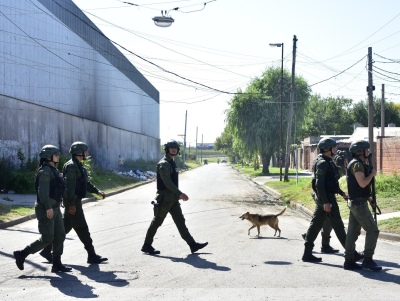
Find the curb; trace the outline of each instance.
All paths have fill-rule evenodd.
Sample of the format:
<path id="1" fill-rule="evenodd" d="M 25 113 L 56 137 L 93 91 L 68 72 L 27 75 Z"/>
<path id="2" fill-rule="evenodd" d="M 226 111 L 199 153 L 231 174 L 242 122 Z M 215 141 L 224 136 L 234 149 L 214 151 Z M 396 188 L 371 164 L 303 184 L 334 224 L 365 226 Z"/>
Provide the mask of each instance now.
<path id="1" fill-rule="evenodd" d="M 307 208 L 300 204 L 292 201 L 290 201 L 290 206 L 295 209 L 295 210 L 300 211 L 306 215 L 309 220 L 311 220 L 312 215 L 313 217 L 313 212 Z M 380 231 L 378 239 L 382 239 L 389 240 L 393 241 L 400 242 L 400 235 L 391 233 L 381 232 Z M 361 230 L 361 234 L 365 236 L 365 232 L 362 228 Z"/>
<path id="2" fill-rule="evenodd" d="M 29 215 L 10 221 L 2 223 L 0 223 L 0 229 L 5 229 L 12 226 L 34 219 L 36 219 L 36 213 Z M 125 188 L 115 191 L 111 192 L 107 194 L 107 197 L 111 196 L 130 190 L 150 183 L 155 181 L 155 179 L 152 180 L 140 183 L 139 184 L 132 187 Z M 86 198 L 82 200 L 82 204 L 88 203 L 91 202 L 96 202 L 99 200 L 95 197 L 90 197 L 92 198 Z"/>

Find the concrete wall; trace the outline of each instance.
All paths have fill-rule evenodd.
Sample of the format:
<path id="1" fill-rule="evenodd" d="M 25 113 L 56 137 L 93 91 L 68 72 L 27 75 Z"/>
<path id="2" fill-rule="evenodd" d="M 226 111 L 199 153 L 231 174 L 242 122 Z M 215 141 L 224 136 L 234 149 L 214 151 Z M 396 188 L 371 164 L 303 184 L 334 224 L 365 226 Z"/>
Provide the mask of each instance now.
<path id="1" fill-rule="evenodd" d="M 58 146 L 64 155 L 67 155 L 72 141 L 85 141 L 89 146 L 89 152 L 93 159 L 94 163 L 103 167 L 116 169 L 119 155 L 126 159 L 134 159 L 155 160 L 160 158 L 160 148 L 159 140 L 148 136 L 120 129 L 62 112 L 41 107 L 34 104 L 25 103 L 0 96 L 0 102 L 3 106 L 0 110 L 0 121 L 2 125 L 0 132 L 0 156 L 18 162 L 16 154 L 20 147 L 27 158 L 37 156 L 42 146 L 46 144 L 52 144 Z"/>
<path id="2" fill-rule="evenodd" d="M 17 0 L 2 0 L 0 34 L 0 155 L 15 156 L 19 147 L 28 157 L 36 154 L 44 144 L 54 144 L 60 147 L 65 155 L 71 143 L 77 140 L 82 140 L 88 143 L 99 164 L 105 167 L 113 167 L 120 154 L 126 159 L 158 159 L 160 139 L 159 124 L 159 93 L 136 69 L 121 53 L 70 0 Z"/>

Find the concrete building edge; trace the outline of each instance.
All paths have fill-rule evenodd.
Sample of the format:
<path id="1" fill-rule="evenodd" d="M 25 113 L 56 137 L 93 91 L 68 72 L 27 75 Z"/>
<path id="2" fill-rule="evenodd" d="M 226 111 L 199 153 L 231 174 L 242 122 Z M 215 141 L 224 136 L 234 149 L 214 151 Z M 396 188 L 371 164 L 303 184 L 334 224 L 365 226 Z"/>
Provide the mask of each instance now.
<path id="1" fill-rule="evenodd" d="M 0 224 L 0 229 L 5 229 L 22 223 L 33 219 L 36 219 L 36 214 L 31 214 L 11 221 L 5 222 Z M 107 194 L 107 197 L 127 191 L 138 187 L 144 185 L 148 184 L 155 181 L 154 179 L 139 184 L 132 187 L 124 188 Z M 98 198 L 92 197 L 90 198 L 86 198 L 82 200 L 82 204 L 84 204 L 90 202 L 96 202 Z"/>

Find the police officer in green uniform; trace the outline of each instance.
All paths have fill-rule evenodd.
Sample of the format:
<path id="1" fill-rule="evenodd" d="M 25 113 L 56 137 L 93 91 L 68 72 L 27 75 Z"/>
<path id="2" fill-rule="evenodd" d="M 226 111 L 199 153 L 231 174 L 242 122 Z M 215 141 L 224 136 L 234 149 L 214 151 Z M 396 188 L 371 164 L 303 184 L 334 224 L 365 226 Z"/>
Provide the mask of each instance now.
<path id="1" fill-rule="evenodd" d="M 348 205 L 350 212 L 348 228 L 348 232 L 345 245 L 345 256 L 344 269 L 349 270 L 356 270 L 364 268 L 374 271 L 382 270 L 382 267 L 377 265 L 372 258 L 375 250 L 379 234 L 379 230 L 368 207 L 368 201 L 373 208 L 377 205 L 373 203 L 371 196 L 371 183 L 376 173 L 376 169 L 370 167 L 367 163 L 369 153 L 370 143 L 364 140 L 352 142 L 349 149 L 354 159 L 349 164 L 347 170 L 347 181 L 349 198 Z M 365 239 L 365 248 L 364 253 L 365 257 L 361 266 L 356 263 L 354 259 L 355 247 L 355 242 L 360 234 L 361 227 L 365 230 L 366 234 Z"/>
<path id="2" fill-rule="evenodd" d="M 187 229 L 179 200 L 187 201 L 189 198 L 186 194 L 180 191 L 178 187 L 178 170 L 174 158 L 179 152 L 180 148 L 178 142 L 171 140 L 164 145 L 165 155 L 157 164 L 157 191 L 155 201 L 153 201 L 154 209 L 154 217 L 148 229 L 141 251 L 150 254 L 160 254 L 160 251 L 154 249 L 152 245 L 154 237 L 158 229 L 162 224 L 168 213 L 170 213 L 176 225 L 181 236 L 189 246 L 192 253 L 193 253 L 205 247 L 209 243 L 197 243 L 190 234 L 188 229 Z"/>
<path id="3" fill-rule="evenodd" d="M 337 169 L 332 159 L 336 151 L 336 141 L 330 138 L 324 138 L 319 141 L 318 146 L 320 153 L 314 163 L 313 169 L 314 171 L 314 181 L 313 185 L 316 192 L 316 207 L 309 227 L 305 239 L 305 247 L 302 260 L 306 262 L 320 262 L 322 259 L 313 255 L 312 252 L 314 246 L 314 242 L 320 232 L 326 218 L 329 218 L 336 235 L 343 247 L 345 246 L 346 234 L 343 222 L 340 213 L 335 194 L 339 194 L 346 200 L 348 199 L 347 195 L 339 188 Z M 357 260 L 362 259 L 362 254 L 357 253 Z"/>
<path id="4" fill-rule="evenodd" d="M 35 186 L 37 197 L 35 205 L 35 211 L 38 222 L 38 229 L 41 236 L 40 238 L 24 248 L 25 249 L 13 253 L 16 260 L 16 264 L 19 269 L 23 271 L 25 258 L 30 254 L 34 254 L 45 247 L 53 245 L 53 255 L 51 259 L 53 263 L 51 272 L 68 272 L 73 270 L 69 267 L 64 266 L 61 262 L 61 256 L 63 252 L 63 245 L 65 238 L 65 233 L 60 206 L 65 188 L 65 182 L 55 166 L 59 161 L 60 150 L 55 146 L 51 145 L 45 145 L 40 152 L 40 160 L 39 167 L 36 174 Z"/>
<path id="5" fill-rule="evenodd" d="M 339 150 L 335 156 L 334 157 L 334 162 L 338 169 L 339 177 L 342 177 L 346 175 L 346 170 L 348 162 L 347 161 L 346 156 L 346 152 L 344 151 Z"/>
<path id="6" fill-rule="evenodd" d="M 93 243 L 85 217 L 82 206 L 82 199 L 86 197 L 87 192 L 95 193 L 102 196 L 104 200 L 106 194 L 90 183 L 87 172 L 82 162 L 88 157 L 88 144 L 78 141 L 72 144 L 69 152 L 72 156 L 72 158 L 64 164 L 63 169 L 64 176 L 66 180 L 66 197 L 64 200 L 65 213 L 64 211 L 64 221 L 65 233 L 68 234 L 73 228 L 83 244 L 88 254 L 87 263 L 96 264 L 109 260 L 96 254 Z M 48 259 L 52 249 L 48 247 L 39 254 Z"/>

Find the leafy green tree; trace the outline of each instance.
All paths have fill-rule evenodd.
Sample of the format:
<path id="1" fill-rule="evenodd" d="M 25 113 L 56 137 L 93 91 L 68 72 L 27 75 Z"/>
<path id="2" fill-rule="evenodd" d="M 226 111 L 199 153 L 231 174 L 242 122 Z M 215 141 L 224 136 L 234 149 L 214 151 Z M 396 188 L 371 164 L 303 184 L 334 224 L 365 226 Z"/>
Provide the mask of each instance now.
<path id="1" fill-rule="evenodd" d="M 268 68 L 260 78 L 255 78 L 247 88 L 244 94 L 239 92 L 230 102 L 230 108 L 227 112 L 227 126 L 232 134 L 233 138 L 233 147 L 239 151 L 241 155 L 251 158 L 260 154 L 263 165 L 263 173 L 269 174 L 269 162 L 274 154 L 279 154 L 280 142 L 280 102 L 281 96 L 280 92 L 281 68 Z M 282 105 L 283 126 L 282 133 L 282 139 L 284 144 L 285 137 L 289 104 L 290 99 L 289 94 L 291 83 L 291 78 L 288 72 L 284 70 L 283 83 L 284 98 Z M 297 110 L 300 116 L 309 97 L 310 91 L 305 80 L 297 76 L 295 80 Z"/>
<path id="2" fill-rule="evenodd" d="M 311 136 L 316 136 L 332 134 L 336 133 L 338 135 L 351 134 L 354 122 L 353 120 L 351 108 L 353 100 L 341 97 L 331 97 L 323 98 L 319 95 L 312 95 L 305 109 L 304 119 L 300 121 L 298 136 L 303 138 Z"/>
<path id="3" fill-rule="evenodd" d="M 351 113 L 353 117 L 353 122 L 362 125 L 360 126 L 368 127 L 368 100 L 364 100 L 366 101 L 361 101 L 354 104 Z M 398 107 L 392 102 L 385 102 L 385 119 L 386 127 L 389 123 L 393 123 L 400 127 L 400 112 Z M 381 99 L 374 98 L 373 103 L 373 120 L 374 126 L 381 127 Z"/>

